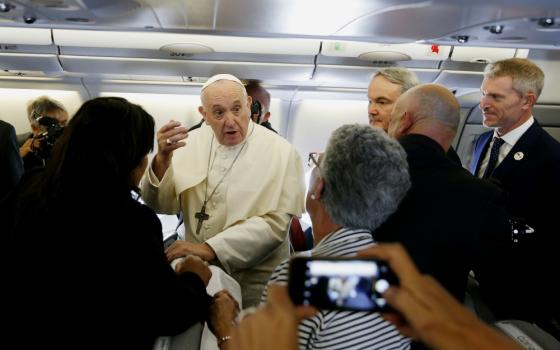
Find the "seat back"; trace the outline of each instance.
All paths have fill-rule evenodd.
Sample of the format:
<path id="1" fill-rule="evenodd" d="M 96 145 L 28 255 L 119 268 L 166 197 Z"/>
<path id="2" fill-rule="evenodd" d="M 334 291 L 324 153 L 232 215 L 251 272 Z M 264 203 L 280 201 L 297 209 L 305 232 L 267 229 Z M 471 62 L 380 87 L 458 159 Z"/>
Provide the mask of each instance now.
<path id="1" fill-rule="evenodd" d="M 551 335 L 534 324 L 525 321 L 517 320 L 503 320 L 495 323 L 494 325 L 504 332 L 507 335 L 513 339 L 526 349 L 537 350 L 560 349 L 560 341 L 559 341 Z"/>
<path id="2" fill-rule="evenodd" d="M 303 231 L 302 227 L 298 217 L 292 216 L 290 223 L 288 227 L 288 231 L 290 243 L 290 253 L 309 250 L 313 247 L 313 241 L 311 231 L 310 229 Z"/>

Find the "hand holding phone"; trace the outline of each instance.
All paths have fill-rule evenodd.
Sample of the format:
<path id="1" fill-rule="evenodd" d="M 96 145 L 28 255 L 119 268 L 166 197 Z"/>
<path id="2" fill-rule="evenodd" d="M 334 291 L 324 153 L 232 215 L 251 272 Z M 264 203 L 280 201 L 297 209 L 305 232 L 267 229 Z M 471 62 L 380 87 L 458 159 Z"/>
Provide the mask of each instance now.
<path id="1" fill-rule="evenodd" d="M 289 293 L 295 305 L 312 305 L 321 309 L 365 311 L 386 311 L 390 309 L 382 294 L 389 286 L 397 284 L 397 279 L 386 263 L 369 258 L 340 258 L 296 257 L 291 262 L 289 276 Z"/>

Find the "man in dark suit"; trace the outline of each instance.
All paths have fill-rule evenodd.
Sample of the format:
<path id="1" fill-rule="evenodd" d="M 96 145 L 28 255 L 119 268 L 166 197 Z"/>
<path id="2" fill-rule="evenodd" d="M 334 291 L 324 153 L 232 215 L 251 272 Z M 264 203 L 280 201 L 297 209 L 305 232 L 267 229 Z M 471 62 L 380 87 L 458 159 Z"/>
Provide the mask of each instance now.
<path id="1" fill-rule="evenodd" d="M 498 252 L 508 252 L 510 241 L 504 194 L 498 187 L 487 181 L 477 179 L 458 164 L 449 159 L 446 154 L 456 133 L 459 122 L 460 106 L 453 94 L 443 86 L 432 84 L 424 84 L 408 90 L 396 102 L 388 129 L 390 136 L 397 138 L 407 153 L 412 186 L 396 212 L 374 233 L 374 238 L 381 242 L 399 242 L 403 244 L 421 271 L 434 276 L 459 302 L 464 300 L 469 271 L 474 270 L 482 282 L 493 285 L 498 290 L 505 286 Z"/>
<path id="2" fill-rule="evenodd" d="M 0 169 L 2 169 L 0 172 L 0 199 L 6 196 L 17 184 L 23 172 L 23 162 L 19 155 L 19 150 L 16 139 L 15 131 L 12 125 L 0 120 Z"/>
<path id="3" fill-rule="evenodd" d="M 560 143 L 552 138 L 538 123 L 532 115 L 532 109 L 540 94 L 544 84 L 544 75 L 540 68 L 529 60 L 516 58 L 496 62 L 487 66 L 481 88 L 482 96 L 480 104 L 483 114 L 483 125 L 495 129 L 481 135 L 477 141 L 471 165 L 471 172 L 479 177 L 497 179 L 509 196 L 507 204 L 508 214 L 519 222 L 528 225 L 527 235 L 522 235 L 516 245 L 516 254 L 521 264 L 518 273 L 518 278 L 524 281 L 524 288 L 519 291 L 512 291 L 511 295 L 493 301 L 502 317 L 518 318 L 534 322 L 560 339 L 560 290 L 555 280 L 550 278 L 549 270 L 559 267 L 558 252 L 560 245 L 560 226 L 557 221 L 558 211 L 557 206 L 544 204 L 560 198 Z"/>

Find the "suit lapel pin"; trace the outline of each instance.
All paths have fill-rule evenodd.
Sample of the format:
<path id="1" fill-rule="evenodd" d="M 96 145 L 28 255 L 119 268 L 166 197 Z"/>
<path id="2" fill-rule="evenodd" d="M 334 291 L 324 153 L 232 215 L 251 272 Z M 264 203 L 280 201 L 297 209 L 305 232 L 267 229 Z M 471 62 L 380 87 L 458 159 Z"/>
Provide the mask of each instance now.
<path id="1" fill-rule="evenodd" d="M 523 152 L 516 152 L 514 155 L 514 159 L 517 161 L 523 160 L 524 156 Z"/>

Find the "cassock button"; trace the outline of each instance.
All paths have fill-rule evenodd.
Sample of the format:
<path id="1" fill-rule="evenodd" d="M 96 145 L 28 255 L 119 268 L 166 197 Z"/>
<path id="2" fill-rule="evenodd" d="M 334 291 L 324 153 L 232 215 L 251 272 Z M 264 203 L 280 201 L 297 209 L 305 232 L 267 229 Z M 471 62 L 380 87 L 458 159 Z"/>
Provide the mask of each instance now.
<path id="1" fill-rule="evenodd" d="M 514 159 L 518 161 L 522 160 L 524 157 L 524 156 L 523 152 L 516 152 L 514 155 Z"/>

